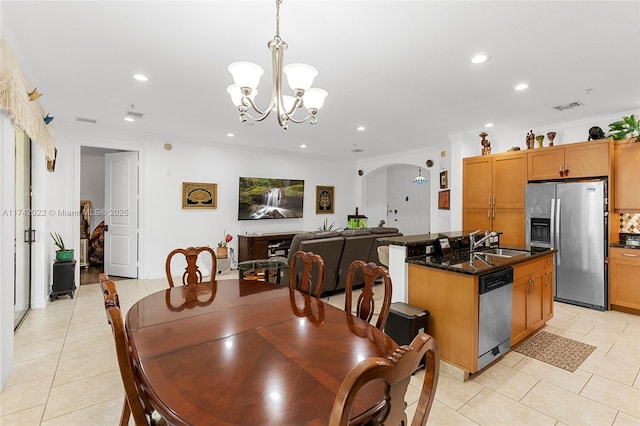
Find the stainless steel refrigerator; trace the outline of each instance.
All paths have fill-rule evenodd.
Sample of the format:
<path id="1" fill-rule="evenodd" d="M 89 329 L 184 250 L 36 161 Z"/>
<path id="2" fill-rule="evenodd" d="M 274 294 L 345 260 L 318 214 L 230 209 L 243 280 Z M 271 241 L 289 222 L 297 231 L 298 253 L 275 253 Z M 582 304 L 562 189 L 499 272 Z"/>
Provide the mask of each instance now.
<path id="1" fill-rule="evenodd" d="M 608 192 L 606 179 L 596 181 L 581 181 L 562 183 L 531 183 L 526 186 L 526 243 L 533 250 L 544 248 L 554 248 L 558 250 L 555 256 L 555 300 L 605 311 L 608 303 L 607 254 L 607 222 Z"/>

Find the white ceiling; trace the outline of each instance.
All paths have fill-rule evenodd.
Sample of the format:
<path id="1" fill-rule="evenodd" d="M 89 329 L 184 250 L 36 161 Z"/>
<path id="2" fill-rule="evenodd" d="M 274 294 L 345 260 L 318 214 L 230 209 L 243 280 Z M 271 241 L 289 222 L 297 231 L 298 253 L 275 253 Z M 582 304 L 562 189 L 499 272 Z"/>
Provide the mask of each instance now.
<path id="1" fill-rule="evenodd" d="M 5 1 L 0 3 L 2 37 L 7 39 L 19 58 L 30 82 L 46 95 L 39 100 L 57 122 L 73 122 L 78 117 L 96 119 L 99 126 L 160 134 L 163 140 L 177 143 L 180 137 L 297 152 L 301 143 L 309 145 L 305 152 L 315 156 L 363 158 L 439 144 L 455 133 L 481 133 L 486 122 L 496 123 L 493 132 L 566 122 L 640 108 L 640 1 L 319 1 L 285 0 L 282 6 L 280 36 L 289 44 L 284 63 L 303 62 L 315 66 L 320 71 L 314 85 L 330 92 L 316 125 L 292 124 L 286 132 L 277 126 L 275 116 L 254 125 L 241 124 L 225 90 L 232 81 L 226 65 L 239 59 L 259 63 L 265 70 L 256 103 L 265 105 L 271 88 L 271 56 L 266 44 L 275 34 L 275 6 L 273 1 Z M 481 51 L 491 53 L 492 61 L 481 65 L 470 64 L 470 56 Z M 145 118 L 130 124 L 122 119 L 132 105 Z M 552 107 L 577 101 L 585 105 L 560 113 Z M 524 92 L 515 92 L 512 87 L 524 80 L 532 85 Z M 143 84 L 131 78 L 137 71 L 146 74 L 150 80 Z M 368 127 L 365 132 L 356 132 L 358 124 Z M 232 141 L 226 135 L 229 131 L 237 135 Z M 365 151 L 357 154 L 351 152 L 355 147 Z"/>

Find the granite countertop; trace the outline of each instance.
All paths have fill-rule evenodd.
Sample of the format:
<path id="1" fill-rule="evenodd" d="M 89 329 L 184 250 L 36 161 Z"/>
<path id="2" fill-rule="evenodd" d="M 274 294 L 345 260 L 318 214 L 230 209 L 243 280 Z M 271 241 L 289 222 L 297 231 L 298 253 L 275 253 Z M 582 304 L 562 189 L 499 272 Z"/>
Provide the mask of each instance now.
<path id="1" fill-rule="evenodd" d="M 513 247 L 514 249 L 523 250 L 522 255 L 511 257 L 485 256 L 478 253 L 482 252 L 471 252 L 468 250 L 459 250 L 455 251 L 450 255 L 443 256 L 433 255 L 422 256 L 407 258 L 407 263 L 459 273 L 473 275 L 482 275 L 500 270 L 519 263 L 541 257 L 550 253 L 554 253 L 558 250 L 553 249 L 533 252 Z"/>
<path id="2" fill-rule="evenodd" d="M 438 233 L 422 234 L 382 238 L 378 238 L 380 242 L 391 245 L 406 246 L 433 245 L 438 238 L 447 237 L 453 239 L 465 237 L 469 235 L 469 232 L 457 231 L 455 232 L 448 232 Z"/>
<path id="3" fill-rule="evenodd" d="M 628 249 L 640 250 L 640 246 L 638 245 L 626 243 L 622 241 L 611 242 L 610 245 L 612 247 Z"/>

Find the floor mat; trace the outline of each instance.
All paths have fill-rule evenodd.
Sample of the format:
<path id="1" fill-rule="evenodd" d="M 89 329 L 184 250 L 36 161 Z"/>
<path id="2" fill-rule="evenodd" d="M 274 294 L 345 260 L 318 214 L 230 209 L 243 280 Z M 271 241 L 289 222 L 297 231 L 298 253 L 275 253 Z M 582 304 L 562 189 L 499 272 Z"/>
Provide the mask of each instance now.
<path id="1" fill-rule="evenodd" d="M 573 372 L 577 369 L 596 348 L 596 347 L 547 332 L 541 330 L 541 332 L 520 343 L 513 348 L 514 351 L 557 367 Z"/>

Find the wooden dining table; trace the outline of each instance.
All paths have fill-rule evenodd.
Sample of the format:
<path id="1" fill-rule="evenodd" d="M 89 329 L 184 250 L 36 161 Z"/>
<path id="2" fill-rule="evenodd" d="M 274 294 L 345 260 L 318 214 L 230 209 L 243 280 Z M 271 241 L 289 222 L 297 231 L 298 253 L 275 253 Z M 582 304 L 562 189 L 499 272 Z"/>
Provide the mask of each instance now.
<path id="1" fill-rule="evenodd" d="M 398 347 L 393 340 L 375 327 L 353 315 L 307 295 L 273 283 L 251 280 L 229 279 L 185 287 L 178 286 L 148 295 L 132 306 L 126 317 L 126 328 L 132 347 L 134 360 L 140 371 L 140 380 L 152 406 L 171 424 L 214 425 L 327 425 L 335 397 L 343 380 L 354 366 L 366 358 L 377 356 L 385 357 Z M 357 414 L 369 411 L 384 398 L 382 384 L 372 384 L 361 391 L 352 413 Z"/>

